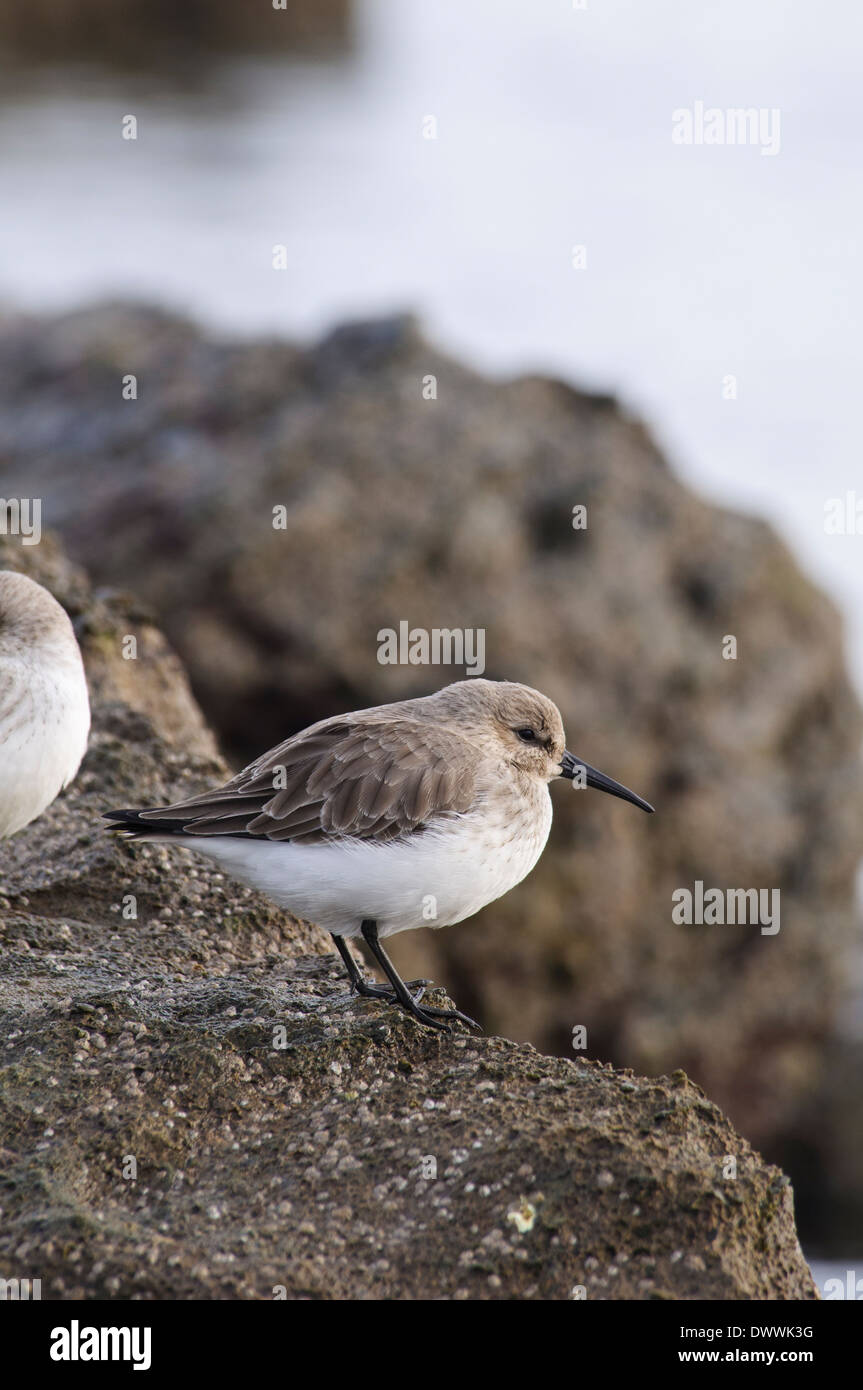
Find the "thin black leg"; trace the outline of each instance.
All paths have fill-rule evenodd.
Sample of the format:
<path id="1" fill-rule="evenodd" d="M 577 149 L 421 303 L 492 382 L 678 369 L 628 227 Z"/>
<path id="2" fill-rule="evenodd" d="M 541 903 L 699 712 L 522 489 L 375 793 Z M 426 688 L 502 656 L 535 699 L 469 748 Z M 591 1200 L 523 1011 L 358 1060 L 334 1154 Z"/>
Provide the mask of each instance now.
<path id="1" fill-rule="evenodd" d="M 451 1032 L 446 1023 L 437 1020 L 461 1021 L 475 1028 L 480 1026 L 471 1019 L 457 1010 L 443 1010 L 419 1006 L 419 1000 L 411 995 L 405 983 L 401 979 L 392 962 L 378 939 L 378 930 L 376 921 L 365 919 L 361 925 L 362 934 L 374 957 L 390 981 L 395 997 L 394 1002 L 398 1002 L 403 1008 L 420 1022 L 439 1031 Z"/>
<path id="2" fill-rule="evenodd" d="M 348 973 L 352 986 L 359 991 L 365 982 L 351 954 L 343 937 L 332 933 L 334 941 Z"/>
<path id="3" fill-rule="evenodd" d="M 393 989 L 387 986 L 366 981 L 356 964 L 343 937 L 333 933 L 333 939 L 346 967 L 353 988 L 360 996 L 396 1002 L 397 997 Z M 418 991 L 412 997 L 418 1003 L 424 994 L 426 986 L 431 982 L 427 980 L 408 981 L 407 988 Z"/>

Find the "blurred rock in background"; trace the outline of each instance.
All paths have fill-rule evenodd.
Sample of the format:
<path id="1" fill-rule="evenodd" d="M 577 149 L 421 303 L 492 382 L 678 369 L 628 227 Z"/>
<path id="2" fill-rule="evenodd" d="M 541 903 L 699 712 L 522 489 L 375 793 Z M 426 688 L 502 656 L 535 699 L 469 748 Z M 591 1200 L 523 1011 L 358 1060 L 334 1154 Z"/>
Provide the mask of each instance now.
<path id="1" fill-rule="evenodd" d="M 837 613 L 764 523 L 708 505 L 679 483 L 642 425 L 609 400 L 545 379 L 489 382 L 436 352 L 405 318 L 344 326 L 308 352 L 275 341 L 228 345 L 206 341 L 190 324 L 154 310 L 114 305 L 47 320 L 8 318 L 0 327 L 0 496 L 42 496 L 45 518 L 100 583 L 134 588 L 152 607 L 187 666 L 195 693 L 237 764 L 311 721 L 347 709 L 425 693 L 466 674 L 463 669 L 380 665 L 377 636 L 381 627 L 484 628 L 487 676 L 529 682 L 560 703 L 571 749 L 655 802 L 654 818 L 600 795 L 554 786 L 555 824 L 545 857 L 526 883 L 461 929 L 396 938 L 393 952 L 403 970 L 435 976 L 489 1029 L 571 1056 L 572 1027 L 587 1026 L 587 1054 L 653 1074 L 683 1066 L 771 1158 L 806 1155 L 796 1182 L 802 1230 L 830 1171 L 863 1228 L 861 1173 L 834 1158 L 859 1122 L 859 1100 L 825 1089 L 852 981 L 857 927 L 854 886 L 863 829 L 863 795 L 859 775 L 860 710 L 847 679 Z M 700 879 L 707 887 L 781 889 L 781 931 L 763 936 L 757 926 L 674 926 L 671 893 Z M 122 400 L 122 377 L 137 376 L 138 400 Z M 573 529 L 573 507 L 587 507 L 587 529 Z M 737 638 L 737 660 L 722 659 L 725 637 Z"/>
<path id="2" fill-rule="evenodd" d="M 166 57 L 173 61 L 189 58 L 197 62 L 208 55 L 329 48 L 343 45 L 350 35 L 351 0 L 288 0 L 280 10 L 267 0 L 259 5 L 245 5 L 226 0 L 149 0 L 143 5 L 133 0 L 0 0 L 0 52 L 4 58 L 60 60 L 142 65 L 149 60 Z"/>

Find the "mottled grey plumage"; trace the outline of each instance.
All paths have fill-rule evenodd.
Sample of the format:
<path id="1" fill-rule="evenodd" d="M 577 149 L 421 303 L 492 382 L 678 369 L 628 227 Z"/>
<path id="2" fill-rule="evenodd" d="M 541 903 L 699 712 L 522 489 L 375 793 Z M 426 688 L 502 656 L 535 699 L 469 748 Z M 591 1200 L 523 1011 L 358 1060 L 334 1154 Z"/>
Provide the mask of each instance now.
<path id="1" fill-rule="evenodd" d="M 516 749 L 525 759 L 539 753 L 553 765 L 564 753 L 563 727 L 556 707 L 539 693 L 513 683 L 472 680 L 447 687 L 431 696 L 372 708 L 321 721 L 271 749 L 221 787 L 169 806 L 135 813 L 136 828 L 203 836 L 228 835 L 317 843 L 337 835 L 385 842 L 411 835 L 430 823 L 468 813 L 479 797 L 502 790 L 512 769 L 497 766 L 502 761 L 501 748 L 495 741 L 495 722 L 508 731 L 514 721 L 534 722 L 539 738 L 551 740 L 548 749 Z"/>
<path id="2" fill-rule="evenodd" d="M 448 729 L 421 729 L 407 717 L 387 724 L 357 715 L 347 724 L 342 718 L 325 722 L 272 750 L 219 791 L 195 798 L 179 807 L 168 807 L 163 815 L 193 811 L 194 819 L 186 822 L 188 833 L 205 835 L 243 832 L 276 840 L 319 841 L 332 834 L 386 840 L 413 832 L 434 814 L 455 814 L 469 809 L 473 795 L 473 768 L 464 762 L 464 738 Z"/>

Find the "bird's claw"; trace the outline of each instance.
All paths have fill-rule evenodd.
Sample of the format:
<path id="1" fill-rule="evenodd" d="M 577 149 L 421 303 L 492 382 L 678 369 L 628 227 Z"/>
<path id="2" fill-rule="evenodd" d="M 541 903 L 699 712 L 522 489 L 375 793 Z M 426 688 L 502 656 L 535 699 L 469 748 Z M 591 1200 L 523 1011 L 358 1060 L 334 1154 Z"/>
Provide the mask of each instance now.
<path id="1" fill-rule="evenodd" d="M 463 1022 L 466 1025 L 482 1032 L 481 1025 L 458 1009 L 447 1010 L 441 1009 L 426 1008 L 422 1011 L 431 1017 Z"/>
<path id="2" fill-rule="evenodd" d="M 394 988 L 376 982 L 354 981 L 352 989 L 362 997 L 370 998 L 400 1007 L 422 1024 L 444 1033 L 452 1033 L 452 1024 L 460 1022 L 471 1028 L 481 1031 L 480 1025 L 476 1021 L 457 1009 L 442 1009 L 420 1005 L 427 987 L 434 982 L 425 978 L 405 982 L 408 999 L 401 998 Z"/>

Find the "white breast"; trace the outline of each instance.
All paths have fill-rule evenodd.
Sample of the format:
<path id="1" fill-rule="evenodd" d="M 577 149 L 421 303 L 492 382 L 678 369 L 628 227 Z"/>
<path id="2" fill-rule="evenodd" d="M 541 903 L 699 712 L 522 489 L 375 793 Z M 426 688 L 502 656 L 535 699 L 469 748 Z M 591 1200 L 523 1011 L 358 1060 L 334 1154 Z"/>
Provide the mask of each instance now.
<path id="1" fill-rule="evenodd" d="M 547 787 L 541 787 L 531 804 L 500 803 L 415 835 L 402 842 L 381 843 L 349 839 L 308 845 L 223 837 L 184 837 L 171 840 L 213 858 L 234 876 L 264 892 L 287 910 L 341 936 L 357 936 L 363 918 L 376 920 L 381 937 L 425 926 L 441 927 L 459 922 L 511 889 L 532 870 L 546 844 L 553 814 Z"/>
<path id="2" fill-rule="evenodd" d="M 89 699 L 81 660 L 47 670 L 38 664 L 4 663 L 0 656 L 0 833 L 0 838 L 11 835 L 39 816 L 76 774 L 86 749 L 90 720 Z"/>

